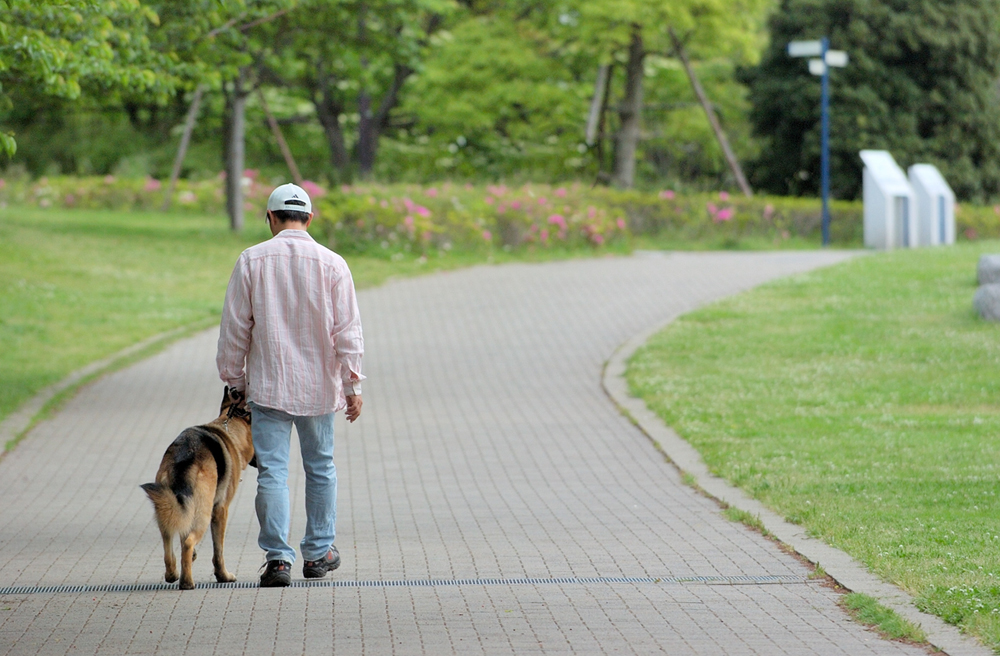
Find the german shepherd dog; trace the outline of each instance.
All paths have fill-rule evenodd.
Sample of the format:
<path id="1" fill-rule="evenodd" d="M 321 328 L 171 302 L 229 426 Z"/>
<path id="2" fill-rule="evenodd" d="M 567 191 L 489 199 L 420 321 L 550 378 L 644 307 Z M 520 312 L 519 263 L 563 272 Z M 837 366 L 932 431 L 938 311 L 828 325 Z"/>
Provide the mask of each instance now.
<path id="1" fill-rule="evenodd" d="M 241 481 L 241 474 L 248 464 L 256 466 L 250 423 L 250 413 L 245 407 L 245 398 L 242 393 L 226 386 L 219 417 L 210 423 L 185 429 L 166 450 L 153 483 L 140 485 L 153 503 L 156 518 L 163 542 L 166 583 L 172 583 L 178 579 L 173 543 L 174 536 L 179 536 L 181 544 L 181 564 L 180 589 L 193 589 L 192 561 L 196 558 L 195 548 L 210 525 L 214 550 L 213 561 L 215 576 L 218 582 L 232 582 L 237 578 L 225 568 L 223 549 L 229 506 Z"/>

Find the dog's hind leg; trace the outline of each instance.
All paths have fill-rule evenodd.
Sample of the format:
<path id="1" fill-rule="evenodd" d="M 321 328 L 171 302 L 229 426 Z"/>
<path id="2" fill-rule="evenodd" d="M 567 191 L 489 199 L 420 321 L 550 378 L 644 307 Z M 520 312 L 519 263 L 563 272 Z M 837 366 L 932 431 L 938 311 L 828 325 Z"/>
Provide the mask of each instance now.
<path id="1" fill-rule="evenodd" d="M 196 526 L 194 530 L 182 539 L 181 547 L 181 577 L 179 587 L 186 590 L 194 589 L 193 572 L 192 573 L 195 546 L 200 542 L 206 530 L 207 526 Z"/>
<path id="2" fill-rule="evenodd" d="M 173 536 L 165 531 L 161 531 L 163 543 L 164 554 L 165 574 L 164 578 L 167 583 L 172 583 L 178 580 L 177 567 L 173 546 Z"/>
<path id="3" fill-rule="evenodd" d="M 228 517 L 228 508 L 224 503 L 220 503 L 213 508 L 211 526 L 213 545 L 213 563 L 215 571 L 215 576 L 218 582 L 232 582 L 236 580 L 236 576 L 229 572 L 225 566 L 223 553 L 225 534 Z"/>

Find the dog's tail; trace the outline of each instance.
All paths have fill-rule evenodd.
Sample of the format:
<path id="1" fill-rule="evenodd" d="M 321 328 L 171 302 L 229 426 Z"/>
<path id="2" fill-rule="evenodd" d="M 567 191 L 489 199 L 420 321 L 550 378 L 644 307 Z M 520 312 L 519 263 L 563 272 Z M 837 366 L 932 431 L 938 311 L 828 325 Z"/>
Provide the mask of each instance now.
<path id="1" fill-rule="evenodd" d="M 185 532 L 185 528 L 190 522 L 189 504 L 185 496 L 166 486 L 154 482 L 142 484 L 141 487 L 153 503 L 157 521 L 161 528 L 169 533 Z M 190 491 L 188 491 L 187 497 L 190 497 Z"/>

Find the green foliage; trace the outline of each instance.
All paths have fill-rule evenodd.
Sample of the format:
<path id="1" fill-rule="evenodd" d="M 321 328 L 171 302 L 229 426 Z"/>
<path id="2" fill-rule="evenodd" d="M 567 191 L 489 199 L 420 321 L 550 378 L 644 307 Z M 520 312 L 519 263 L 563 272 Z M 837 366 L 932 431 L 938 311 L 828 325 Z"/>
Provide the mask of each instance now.
<path id="1" fill-rule="evenodd" d="M 888 149 L 904 167 L 921 161 L 937 165 L 961 199 L 982 201 L 1000 193 L 1000 118 L 995 83 L 1000 73 L 1000 3 L 996 0 L 925 0 L 903 3 L 880 0 L 783 0 L 770 21 L 771 43 L 759 66 L 746 72 L 745 79 L 750 85 L 754 129 L 764 142 L 759 158 L 749 168 L 753 184 L 774 194 L 814 194 L 818 191 L 820 159 L 820 78 L 810 75 L 804 60 L 790 58 L 784 49 L 790 40 L 830 37 L 832 48 L 848 51 L 850 65 L 831 71 L 831 189 L 837 198 L 856 198 L 860 192 L 862 165 L 857 153 L 860 149 Z"/>
<path id="2" fill-rule="evenodd" d="M 994 649 L 1000 646 L 1000 537 L 996 528 L 997 469 L 1000 465 L 997 365 L 1000 361 L 998 325 L 978 319 L 972 308 L 977 257 L 1000 248 L 997 241 L 869 255 L 834 267 L 775 282 L 684 316 L 642 348 L 628 365 L 630 388 L 701 453 L 709 468 L 817 537 L 849 553 L 878 575 L 915 595 L 919 607 L 982 637 Z"/>
<path id="3" fill-rule="evenodd" d="M 168 56 L 151 48 L 149 29 L 159 21 L 156 13 L 136 0 L 3 0 L 0 16 L 0 110 L 11 107 L 14 90 L 75 100 L 85 89 L 95 93 L 114 96 L 123 93 L 140 93 L 163 100 L 176 84 Z M 0 141 L 0 147 L 11 157 L 15 151 L 15 141 L 8 133 Z"/>

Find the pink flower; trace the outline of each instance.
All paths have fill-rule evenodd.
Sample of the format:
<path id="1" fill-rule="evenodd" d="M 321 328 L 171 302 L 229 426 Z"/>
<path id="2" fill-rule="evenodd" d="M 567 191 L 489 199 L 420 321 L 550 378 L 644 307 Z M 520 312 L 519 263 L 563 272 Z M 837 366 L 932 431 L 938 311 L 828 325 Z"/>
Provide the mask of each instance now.
<path id="1" fill-rule="evenodd" d="M 383 208 L 387 208 L 390 206 L 389 205 L 388 201 L 383 199 L 380 203 L 380 206 Z"/>
<path id="2" fill-rule="evenodd" d="M 717 206 L 713 203 L 709 202 L 710 203 L 707 203 L 706 207 L 709 213 L 714 217 L 715 217 L 718 211 L 718 210 Z"/>
<path id="3" fill-rule="evenodd" d="M 540 197 L 538 200 L 538 204 L 540 205 L 544 205 L 547 203 L 547 199 L 544 197 Z"/>
<path id="4" fill-rule="evenodd" d="M 243 176 L 251 179 L 252 180 L 256 179 L 259 175 L 259 170 L 255 169 L 246 169 L 243 174 Z M 306 188 L 303 186 L 304 190 Z"/>
<path id="5" fill-rule="evenodd" d="M 565 230 L 567 225 L 565 219 L 562 215 L 558 214 L 554 214 L 548 217 L 548 222 L 551 224 L 558 225 L 561 230 Z"/>
<path id="6" fill-rule="evenodd" d="M 159 180 L 151 177 L 147 177 L 144 187 L 144 192 L 153 192 L 157 191 L 161 188 L 162 184 Z"/>
<path id="7" fill-rule="evenodd" d="M 115 181 L 115 177 L 112 175 L 106 175 L 103 180 L 105 184 L 113 184 Z"/>
<path id="8" fill-rule="evenodd" d="M 597 216 L 597 211 L 595 207 L 591 206 L 589 207 L 588 208 L 588 214 L 587 212 L 588 219 L 593 219 Z"/>
<path id="9" fill-rule="evenodd" d="M 416 206 L 415 212 L 422 217 L 427 218 L 432 214 L 428 208 L 421 206 Z"/>
<path id="10" fill-rule="evenodd" d="M 763 215 L 765 219 L 769 219 L 773 216 L 775 208 L 772 203 L 767 203 L 763 211 Z"/>
<path id="11" fill-rule="evenodd" d="M 719 210 L 715 216 L 717 221 L 727 221 L 731 219 L 734 215 L 734 211 L 732 207 L 727 207 Z"/>
<path id="12" fill-rule="evenodd" d="M 555 190 L 555 195 L 560 198 L 566 197 L 567 193 L 567 192 L 565 188 L 559 188 Z"/>
<path id="13" fill-rule="evenodd" d="M 543 243 L 547 242 L 547 241 L 549 237 L 549 233 L 548 229 L 544 228 L 539 232 L 540 239 Z"/>
<path id="14" fill-rule="evenodd" d="M 621 230 L 624 230 L 626 226 L 626 221 L 622 218 L 618 218 L 616 222 L 617 227 Z"/>
<path id="15" fill-rule="evenodd" d="M 414 202 L 408 197 L 403 199 L 403 203 L 405 207 L 408 212 L 413 212 L 416 206 Z"/>
<path id="16" fill-rule="evenodd" d="M 466 183 L 463 187 L 467 190 L 471 190 L 474 188 L 472 184 L 470 183 Z"/>
<path id="17" fill-rule="evenodd" d="M 432 237 L 432 232 L 428 230 L 422 233 L 422 240 L 426 242 L 427 242 L 431 241 Z"/>
<path id="18" fill-rule="evenodd" d="M 995 205 L 993 209 L 996 214 L 999 215 L 1000 215 L 1000 205 Z"/>
<path id="19" fill-rule="evenodd" d="M 341 192 L 346 194 L 351 192 L 351 187 L 348 185 L 341 185 L 340 190 L 341 188 Z"/>
<path id="20" fill-rule="evenodd" d="M 497 213 L 502 214 L 506 211 L 506 206 L 502 203 L 498 205 L 497 209 Z"/>
<path id="21" fill-rule="evenodd" d="M 486 204 L 491 205 L 493 205 L 495 201 L 493 197 L 491 196 L 487 196 L 484 200 Z"/>
<path id="22" fill-rule="evenodd" d="M 316 183 L 309 180 L 303 180 L 301 187 L 311 198 L 317 198 L 325 195 L 326 191 Z"/>
<path id="23" fill-rule="evenodd" d="M 604 241 L 604 237 L 599 233 L 594 233 L 591 237 L 591 239 L 595 245 L 601 245 Z"/>
<path id="24" fill-rule="evenodd" d="M 6 181 L 2 178 L 0 178 L 0 189 L 1 189 L 5 188 L 6 184 Z"/>
<path id="25" fill-rule="evenodd" d="M 729 200 L 729 193 L 725 191 L 721 191 L 720 190 L 719 195 L 720 200 L 725 201 Z"/>
<path id="26" fill-rule="evenodd" d="M 425 193 L 429 197 L 433 198 L 437 196 L 438 195 L 438 191 L 436 188 L 432 187 L 427 189 Z"/>
<path id="27" fill-rule="evenodd" d="M 404 220 L 404 225 L 408 228 L 412 228 L 414 225 L 414 218 L 411 216 L 406 216 Z"/>
<path id="28" fill-rule="evenodd" d="M 510 205 L 511 209 L 518 210 L 522 207 L 520 201 L 515 200 L 510 203 Z"/>
<path id="29" fill-rule="evenodd" d="M 485 230 L 482 232 L 482 236 L 485 241 L 491 241 L 492 239 L 492 234 L 489 230 Z"/>
<path id="30" fill-rule="evenodd" d="M 659 198 L 665 200 L 672 200 L 675 196 L 675 192 L 671 190 L 664 190 L 659 193 Z"/>

